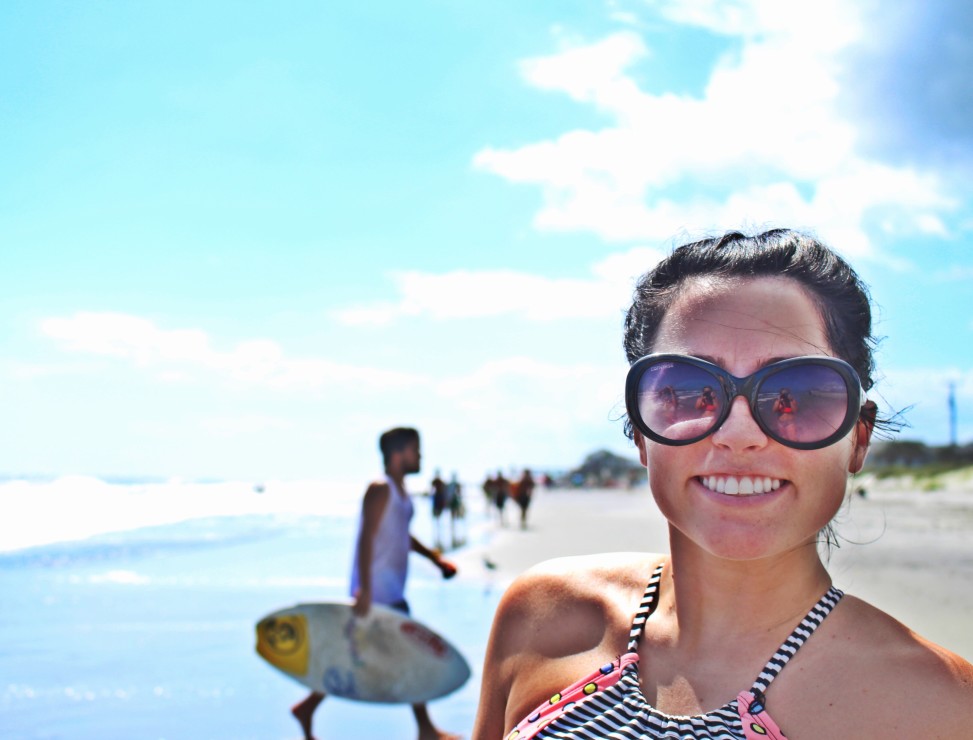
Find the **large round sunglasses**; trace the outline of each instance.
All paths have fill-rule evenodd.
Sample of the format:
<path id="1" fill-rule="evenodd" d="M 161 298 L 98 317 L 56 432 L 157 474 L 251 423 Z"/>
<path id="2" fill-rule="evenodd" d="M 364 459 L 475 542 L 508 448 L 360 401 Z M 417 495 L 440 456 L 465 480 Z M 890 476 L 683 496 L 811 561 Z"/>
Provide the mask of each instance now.
<path id="1" fill-rule="evenodd" d="M 626 405 L 629 417 L 637 429 L 648 438 L 663 444 L 677 446 L 695 443 L 719 429 L 729 415 L 733 401 L 738 395 L 746 398 L 754 419 L 767 436 L 788 447 L 805 450 L 819 449 L 831 445 L 847 434 L 859 418 L 866 398 L 858 375 L 848 363 L 836 358 L 824 356 L 794 357 L 770 364 L 747 377 L 735 377 L 716 364 L 694 357 L 676 354 L 653 354 L 641 358 L 630 367 L 626 383 Z"/>

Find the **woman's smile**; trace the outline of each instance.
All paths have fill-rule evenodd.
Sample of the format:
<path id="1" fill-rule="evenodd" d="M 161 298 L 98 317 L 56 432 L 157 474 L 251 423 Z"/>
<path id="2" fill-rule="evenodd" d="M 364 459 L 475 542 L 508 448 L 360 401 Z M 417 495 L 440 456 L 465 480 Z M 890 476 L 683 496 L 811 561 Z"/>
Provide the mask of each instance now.
<path id="1" fill-rule="evenodd" d="M 697 480 L 706 488 L 717 493 L 733 496 L 744 496 L 765 494 L 778 490 L 785 481 L 771 476 L 751 475 L 722 475 L 715 475 L 697 476 Z"/>

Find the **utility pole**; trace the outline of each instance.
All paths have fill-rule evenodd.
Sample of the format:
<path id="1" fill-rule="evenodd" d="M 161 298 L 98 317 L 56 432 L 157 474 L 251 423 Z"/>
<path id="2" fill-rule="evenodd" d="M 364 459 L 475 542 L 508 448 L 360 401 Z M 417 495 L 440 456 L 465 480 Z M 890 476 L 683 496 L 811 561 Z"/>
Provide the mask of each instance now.
<path id="1" fill-rule="evenodd" d="M 957 414 L 955 394 L 955 382 L 950 380 L 949 387 L 949 396 L 948 400 L 950 424 L 950 443 L 951 447 L 957 446 Z"/>

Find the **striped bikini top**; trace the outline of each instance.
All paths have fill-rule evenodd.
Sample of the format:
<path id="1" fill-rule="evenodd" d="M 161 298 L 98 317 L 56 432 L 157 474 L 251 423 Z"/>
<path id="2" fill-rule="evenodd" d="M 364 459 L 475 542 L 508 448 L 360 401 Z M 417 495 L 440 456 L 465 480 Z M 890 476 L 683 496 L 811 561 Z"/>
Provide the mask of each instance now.
<path id="1" fill-rule="evenodd" d="M 657 594 L 663 568 L 661 564 L 653 572 L 633 621 L 626 654 L 552 696 L 513 729 L 505 740 L 527 740 L 531 738 L 608 738 L 643 739 L 664 738 L 728 740 L 787 740 L 767 711 L 765 693 L 770 684 L 843 596 L 843 592 L 832 587 L 823 595 L 765 665 L 749 690 L 740 692 L 736 698 L 716 710 L 693 716 L 668 715 L 651 706 L 642 694 L 639 682 L 637 648 L 645 623 L 657 605 Z"/>

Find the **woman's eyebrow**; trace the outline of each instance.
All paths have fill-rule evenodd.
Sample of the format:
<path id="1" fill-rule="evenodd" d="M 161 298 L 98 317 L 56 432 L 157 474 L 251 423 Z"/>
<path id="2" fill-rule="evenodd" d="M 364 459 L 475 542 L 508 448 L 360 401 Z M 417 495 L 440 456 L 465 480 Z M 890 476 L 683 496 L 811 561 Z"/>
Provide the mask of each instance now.
<path id="1" fill-rule="evenodd" d="M 793 359 L 798 356 L 774 356 L 766 359 L 760 362 L 760 368 L 785 360 L 789 359 Z"/>
<path id="2" fill-rule="evenodd" d="M 769 365 L 788 359 L 793 359 L 796 355 L 794 356 L 776 356 L 763 359 L 758 362 L 758 370 Z M 719 366 L 721 368 L 725 369 L 726 366 L 722 358 L 719 358 L 704 354 L 695 354 L 694 352 L 693 356 Z"/>

